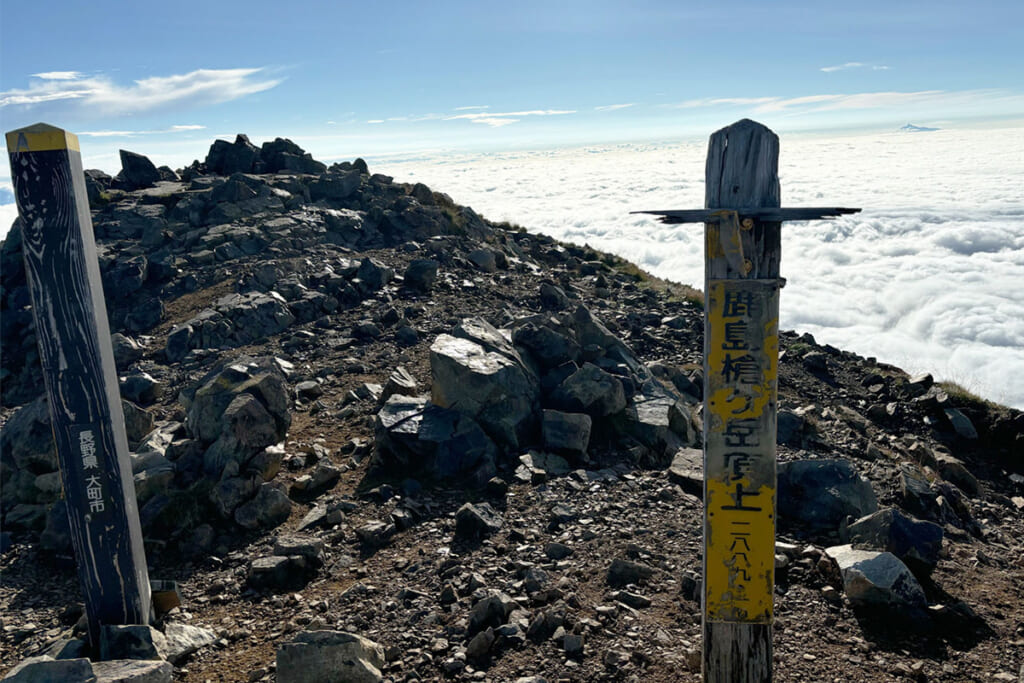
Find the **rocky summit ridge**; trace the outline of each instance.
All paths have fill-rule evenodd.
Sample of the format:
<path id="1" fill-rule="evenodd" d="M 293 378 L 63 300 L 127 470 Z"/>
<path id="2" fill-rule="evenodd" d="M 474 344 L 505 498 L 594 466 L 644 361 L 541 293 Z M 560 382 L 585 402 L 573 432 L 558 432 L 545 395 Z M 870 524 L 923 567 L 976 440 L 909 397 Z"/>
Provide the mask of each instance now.
<path id="1" fill-rule="evenodd" d="M 179 582 L 180 600 L 163 605 L 154 627 L 105 631 L 103 646 L 88 645 L 41 376 L 17 223 L 0 248 L 0 328 L 2 347 L 0 667 L 13 680 L 354 681 L 696 681 L 700 675 L 702 309 L 698 292 L 648 276 L 617 257 L 488 220 L 422 184 L 396 183 L 359 160 L 327 166 L 284 138 L 257 147 L 243 135 L 213 144 L 205 160 L 175 171 L 126 151 L 117 177 L 89 169 L 86 176 L 151 578 Z M 882 363 L 785 331 L 780 340 L 775 656 L 777 680 L 1024 681 L 1024 414 Z"/>

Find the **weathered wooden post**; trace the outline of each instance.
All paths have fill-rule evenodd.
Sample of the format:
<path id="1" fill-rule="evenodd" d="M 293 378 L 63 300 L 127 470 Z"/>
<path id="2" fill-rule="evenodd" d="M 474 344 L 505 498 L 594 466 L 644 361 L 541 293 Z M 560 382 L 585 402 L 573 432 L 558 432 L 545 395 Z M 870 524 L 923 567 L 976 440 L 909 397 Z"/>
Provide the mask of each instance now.
<path id="1" fill-rule="evenodd" d="M 6 134 L 14 189 L 23 231 L 23 253 L 68 515 L 93 647 L 98 647 L 101 625 L 149 624 L 150 590 L 119 391 L 77 136 L 46 124 L 38 124 Z"/>
<path id="2" fill-rule="evenodd" d="M 779 137 L 758 122 L 742 120 L 711 135 L 706 166 L 706 206 L 705 210 L 649 211 L 668 223 L 705 222 L 704 450 L 703 659 L 704 681 L 719 683 L 771 681 L 775 527 L 778 330 L 781 242 L 781 221 L 821 218 L 859 211 L 839 208 L 781 209 L 778 173 Z"/>

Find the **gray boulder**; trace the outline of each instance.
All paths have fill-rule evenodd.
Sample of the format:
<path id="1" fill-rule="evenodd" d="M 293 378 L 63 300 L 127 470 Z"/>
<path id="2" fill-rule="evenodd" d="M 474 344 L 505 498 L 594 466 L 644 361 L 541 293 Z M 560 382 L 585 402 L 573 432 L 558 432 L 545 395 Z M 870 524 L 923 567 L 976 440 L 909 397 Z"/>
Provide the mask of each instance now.
<path id="1" fill-rule="evenodd" d="M 320 462 L 310 474 L 302 475 L 295 480 L 289 489 L 289 497 L 297 501 L 304 502 L 312 501 L 331 488 L 339 481 L 342 471 L 328 462 Z"/>
<path id="2" fill-rule="evenodd" d="M 475 419 L 498 444 L 514 450 L 527 443 L 535 423 L 534 407 L 539 397 L 539 383 L 536 377 L 516 355 L 486 349 L 481 343 L 442 333 L 430 347 L 430 361 L 432 377 L 432 402 L 437 406 L 454 409 Z M 512 346 L 502 338 L 506 346 Z"/>
<path id="3" fill-rule="evenodd" d="M 89 646 L 87 641 L 77 638 L 65 638 L 59 638 L 46 648 L 44 654 L 59 660 L 67 660 L 88 657 Z"/>
<path id="4" fill-rule="evenodd" d="M 481 483 L 494 475 L 497 447 L 474 419 L 456 410 L 441 408 L 424 399 L 395 394 L 386 401 L 375 418 L 376 461 L 385 471 L 405 475 L 412 473 L 441 478 L 471 475 Z"/>
<path id="5" fill-rule="evenodd" d="M 552 477 L 568 474 L 572 469 L 567 460 L 556 454 L 531 451 L 519 457 L 521 464 L 515 471 L 516 478 L 524 482 L 540 483 Z"/>
<path id="6" fill-rule="evenodd" d="M 123 370 L 127 368 L 134 362 L 142 357 L 144 353 L 144 348 L 133 339 L 120 333 L 115 333 L 111 335 L 111 341 L 113 349 L 115 364 L 119 370 Z"/>
<path id="7" fill-rule="evenodd" d="M 981 491 L 980 483 L 974 475 L 969 471 L 961 460 L 947 453 L 935 453 L 935 466 L 941 476 L 946 480 L 954 484 L 965 493 L 972 496 L 977 496 Z"/>
<path id="8" fill-rule="evenodd" d="M 591 434 L 592 418 L 584 413 L 568 413 L 552 410 L 543 410 L 542 432 L 544 447 L 553 451 L 575 456 L 582 456 L 586 453 Z"/>
<path id="9" fill-rule="evenodd" d="M 854 607 L 877 607 L 899 610 L 905 608 L 921 609 L 926 607 L 927 601 L 923 589 L 909 569 L 892 553 L 854 549 L 849 544 L 827 548 L 826 553 L 836 564 L 841 574 L 846 595 Z"/>
<path id="10" fill-rule="evenodd" d="M 617 558 L 612 561 L 607 572 L 606 579 L 608 584 L 612 586 L 620 587 L 632 584 L 639 584 L 644 582 L 653 577 L 655 573 L 654 568 L 644 564 L 620 558 Z"/>
<path id="11" fill-rule="evenodd" d="M 260 484 L 258 476 L 246 476 L 244 477 L 223 477 L 212 489 L 209 496 L 211 502 L 220 514 L 226 518 L 233 518 L 234 512 L 241 504 L 251 499 L 255 495 Z"/>
<path id="12" fill-rule="evenodd" d="M 926 576 L 936 567 L 942 547 L 943 531 L 940 525 L 927 521 L 921 521 L 905 515 L 896 508 L 887 508 L 857 520 L 848 530 L 850 541 L 854 548 L 863 548 L 886 551 L 894 554 L 919 576 Z"/>
<path id="13" fill-rule="evenodd" d="M 352 683 L 376 683 L 383 678 L 381 671 L 386 663 L 384 648 L 372 641 L 354 634 L 338 631 L 309 631 L 299 633 L 292 642 L 283 644 L 277 649 L 277 683 L 335 683 L 341 681 Z"/>
<path id="14" fill-rule="evenodd" d="M 481 659 L 486 656 L 497 638 L 492 627 L 481 631 L 471 638 L 466 647 L 465 653 L 468 658 L 474 660 Z"/>
<path id="15" fill-rule="evenodd" d="M 428 292 L 432 289 L 438 273 L 439 264 L 436 260 L 430 259 L 416 259 L 410 262 L 404 273 L 403 279 L 405 286 L 411 289 L 422 292 Z"/>
<path id="16" fill-rule="evenodd" d="M 625 411 L 625 432 L 650 449 L 652 455 L 651 462 L 645 464 L 661 467 L 670 464 L 672 456 L 679 448 L 692 444 L 693 431 L 689 427 L 689 421 L 673 414 L 681 408 L 685 410 L 685 406 L 677 406 L 678 398 L 656 390 L 649 395 L 639 395 L 634 398 L 631 405 Z M 676 429 L 680 429 L 682 433 L 677 433 Z"/>
<path id="17" fill-rule="evenodd" d="M 591 363 L 585 363 L 581 368 L 567 378 L 551 395 L 551 403 L 565 411 L 586 413 L 594 418 L 606 417 L 620 412 L 626 408 L 627 403 L 622 383 L 612 375 Z"/>
<path id="18" fill-rule="evenodd" d="M 649 373 L 623 341 L 609 331 L 607 327 L 585 306 L 580 305 L 573 311 L 571 320 L 573 328 L 576 332 L 578 342 L 583 349 L 589 346 L 600 348 L 608 358 L 622 363 L 636 376 L 641 379 L 649 378 Z"/>
<path id="19" fill-rule="evenodd" d="M 258 191 L 247 182 L 247 177 L 240 173 L 232 175 L 225 183 L 214 187 L 210 194 L 210 201 L 217 203 L 226 202 L 236 203 L 255 198 L 259 195 Z M 205 239 L 209 239 L 210 235 L 219 234 L 215 231 L 211 231 Z M 217 246 L 211 242 L 203 242 L 208 246 Z"/>
<path id="20" fill-rule="evenodd" d="M 392 396 L 398 394 L 410 396 L 416 394 L 419 386 L 417 381 L 406 369 L 401 366 L 397 366 L 392 372 L 383 387 L 380 395 L 378 401 L 382 403 L 387 401 Z"/>
<path id="21" fill-rule="evenodd" d="M 472 539 L 490 535 L 500 530 L 504 521 L 501 515 L 487 503 L 472 504 L 467 502 L 456 512 L 455 519 L 456 524 L 455 531 L 456 537 Z"/>
<path id="22" fill-rule="evenodd" d="M 370 258 L 364 258 L 360 263 L 358 270 L 356 272 L 356 278 L 359 283 L 359 287 L 366 292 L 375 292 L 381 289 L 393 279 L 394 273 L 393 269 L 385 265 L 376 259 Z"/>
<path id="23" fill-rule="evenodd" d="M 491 250 L 482 248 L 471 251 L 467 257 L 469 261 L 482 271 L 488 273 L 494 273 L 497 269 L 497 265 L 494 253 Z"/>
<path id="24" fill-rule="evenodd" d="M 870 483 L 859 475 L 850 462 L 836 459 L 800 460 L 779 464 L 778 469 L 778 511 L 781 522 L 806 528 L 816 531 L 836 531 L 848 516 L 859 518 L 872 513 L 878 509 L 876 497 Z"/>
<path id="25" fill-rule="evenodd" d="M 323 174 L 316 180 L 309 184 L 310 196 L 313 201 L 327 200 L 338 201 L 346 199 L 358 190 L 362 181 L 362 175 L 357 169 L 347 171 L 337 172 L 330 172 Z"/>
<path id="26" fill-rule="evenodd" d="M 155 422 L 153 414 L 149 411 L 127 400 L 121 400 L 122 410 L 124 417 L 126 433 L 129 444 L 133 446 L 137 444 L 153 430 Z"/>
<path id="27" fill-rule="evenodd" d="M 142 455 L 151 456 L 146 459 L 144 468 L 137 471 L 134 470 L 135 464 L 133 457 L 133 478 L 136 498 L 140 505 L 145 503 L 158 494 L 166 492 L 172 484 L 176 476 L 175 465 L 158 453 L 153 452 Z"/>
<path id="28" fill-rule="evenodd" d="M 72 549 L 70 524 L 68 518 L 66 500 L 60 499 L 46 512 L 45 527 L 40 535 L 39 544 L 42 549 L 55 553 L 65 553 Z M 6 522 L 8 526 L 14 526 L 9 514 Z"/>
<path id="29" fill-rule="evenodd" d="M 912 513 L 930 519 L 938 519 L 940 512 L 937 501 L 938 494 L 934 491 L 924 473 L 917 467 L 908 463 L 900 465 L 899 488 L 899 495 L 902 507 Z"/>
<path id="30" fill-rule="evenodd" d="M 315 537 L 298 533 L 281 535 L 275 539 L 273 552 L 275 556 L 292 557 L 300 557 L 309 569 L 318 569 L 323 566 L 325 560 L 324 549 L 324 541 Z"/>
<path id="31" fill-rule="evenodd" d="M 564 290 L 556 285 L 548 283 L 542 283 L 539 291 L 541 304 L 545 309 L 554 310 L 563 310 L 567 308 L 571 305 L 570 299 Z"/>
<path id="32" fill-rule="evenodd" d="M 526 349 L 533 358 L 544 368 L 554 368 L 564 363 L 579 361 L 581 348 L 575 339 L 575 333 L 552 318 L 544 319 L 539 317 L 535 320 L 530 320 L 524 324 L 517 324 L 513 334 L 513 340 L 517 347 Z"/>
<path id="33" fill-rule="evenodd" d="M 205 444 L 210 444 L 203 461 L 209 472 L 215 472 L 230 460 L 242 462 L 268 446 L 283 440 L 291 423 L 289 392 L 283 373 L 272 357 L 255 358 L 243 357 L 206 376 L 191 398 L 184 396 L 187 406 L 186 427 L 190 434 Z"/>
<path id="34" fill-rule="evenodd" d="M 303 582 L 305 567 L 286 556 L 275 556 L 254 558 L 249 567 L 246 579 L 248 585 L 258 591 L 265 590 L 275 592 L 293 590 L 299 588 Z"/>
<path id="35" fill-rule="evenodd" d="M 122 397 L 137 404 L 144 405 L 151 404 L 163 395 L 164 385 L 146 372 L 138 371 L 127 374 L 119 380 L 119 387 Z"/>
<path id="36" fill-rule="evenodd" d="M 237 343 L 244 344 L 282 332 L 294 322 L 294 316 L 289 310 L 285 302 L 278 296 L 256 292 L 245 294 L 230 294 L 215 302 L 214 309 L 230 321 L 234 329 L 232 336 Z"/>
<path id="37" fill-rule="evenodd" d="M 785 409 L 780 409 L 777 415 L 777 444 L 798 448 L 802 445 L 807 425 L 805 418 L 791 410 Z"/>
<path id="38" fill-rule="evenodd" d="M 174 666 L 167 661 L 113 660 L 96 662 L 92 664 L 97 683 L 172 683 Z"/>
<path id="39" fill-rule="evenodd" d="M 131 189 L 137 189 L 149 187 L 161 180 L 160 173 L 152 162 L 145 156 L 125 150 L 119 150 L 122 169 L 117 178 Z"/>
<path id="40" fill-rule="evenodd" d="M 216 140 L 211 147 L 205 161 L 208 170 L 213 173 L 229 176 L 235 173 L 249 173 L 255 170 L 256 163 L 260 158 L 260 150 L 251 143 L 246 135 L 238 134 L 233 144 L 223 140 Z"/>
<path id="41" fill-rule="evenodd" d="M 56 448 L 53 438 L 48 403 L 44 395 L 34 401 L 18 409 L 5 424 L 0 435 L 0 460 L 5 466 L 38 474 L 56 471 L 58 467 Z"/>
<path id="42" fill-rule="evenodd" d="M 703 471 L 703 450 L 691 448 L 682 448 L 677 451 L 668 470 L 668 479 L 678 485 L 688 493 L 703 498 L 703 488 L 704 484 Z"/>
<path id="43" fill-rule="evenodd" d="M 470 610 L 467 630 L 468 634 L 475 634 L 487 628 L 497 628 L 506 623 L 511 613 L 518 605 L 510 596 L 498 590 L 488 589 L 483 597 L 474 604 Z"/>
<path id="44" fill-rule="evenodd" d="M 234 512 L 234 519 L 241 526 L 247 529 L 268 529 L 276 527 L 285 522 L 290 515 L 292 508 L 292 502 L 283 492 L 271 484 L 265 482 L 258 489 L 254 498 L 236 508 Z"/>
<path id="45" fill-rule="evenodd" d="M 275 138 L 273 142 L 268 141 L 263 143 L 260 153 L 265 172 L 270 173 L 288 172 L 310 174 L 320 174 L 326 172 L 326 165 L 313 159 L 311 155 L 289 139 Z"/>
<path id="46" fill-rule="evenodd" d="M 944 413 L 956 434 L 962 438 L 969 440 L 978 440 L 978 433 L 972 421 L 961 411 L 955 408 L 945 408 Z"/>
<path id="47" fill-rule="evenodd" d="M 47 655 L 43 655 L 26 659 L 15 666 L 1 679 L 8 683 L 97 683 L 91 662 L 85 658 L 57 660 Z"/>
<path id="48" fill-rule="evenodd" d="M 187 624 L 169 622 L 164 627 L 164 633 L 166 644 L 165 654 L 168 661 L 174 664 L 179 664 L 191 655 L 203 648 L 212 645 L 217 639 L 217 635 L 211 630 Z"/>
<path id="49" fill-rule="evenodd" d="M 424 416 L 418 436 L 420 443 L 428 446 L 432 452 L 432 456 L 428 462 L 430 471 L 436 476 L 443 478 L 472 473 L 478 482 L 485 481 L 496 473 L 497 447 L 475 420 L 459 412 L 428 405 L 424 412 Z"/>

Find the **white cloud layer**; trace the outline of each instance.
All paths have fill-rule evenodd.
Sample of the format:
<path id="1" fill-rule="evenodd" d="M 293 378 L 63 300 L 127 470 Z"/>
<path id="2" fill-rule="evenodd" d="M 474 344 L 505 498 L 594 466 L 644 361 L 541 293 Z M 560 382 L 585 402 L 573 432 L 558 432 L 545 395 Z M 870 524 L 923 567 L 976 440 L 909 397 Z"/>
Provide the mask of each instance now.
<path id="1" fill-rule="evenodd" d="M 75 71 L 34 73 L 34 79 L 25 89 L 12 89 L 0 92 L 0 107 L 19 107 L 28 108 L 47 103 L 62 102 L 87 108 L 106 115 L 134 114 L 170 106 L 221 103 L 274 88 L 282 80 L 268 77 L 264 68 L 247 68 L 242 69 L 202 69 L 183 74 L 153 77 L 137 80 L 129 85 L 118 84 L 105 75 L 86 76 Z"/>
<path id="2" fill-rule="evenodd" d="M 783 136 L 780 173 L 784 206 L 856 206 L 864 212 L 834 220 L 784 226 L 782 274 L 789 279 L 781 299 L 782 327 L 813 333 L 818 340 L 915 371 L 927 371 L 958 382 L 988 398 L 1024 409 L 1024 261 L 1024 198 L 1018 179 L 1024 176 L 1024 128 L 831 137 Z M 703 207 L 705 142 L 672 145 L 630 144 L 542 152 L 477 155 L 390 163 L 382 170 L 402 181 L 420 181 L 443 191 L 494 220 L 507 220 L 555 237 L 620 254 L 662 277 L 703 286 L 702 226 L 665 226 L 630 210 Z"/>
<path id="3" fill-rule="evenodd" d="M 782 136 L 781 178 L 783 206 L 855 206 L 864 212 L 830 221 L 788 224 L 783 230 L 782 275 L 789 279 L 781 299 L 782 327 L 814 334 L 818 340 L 915 371 L 927 371 L 958 382 L 988 398 L 1024 409 L 1024 221 L 1024 196 L 1018 180 L 1024 176 L 1024 129 L 946 130 L 925 133 L 822 136 Z M 402 181 L 422 181 L 495 220 L 507 220 L 555 237 L 620 254 L 660 276 L 701 287 L 703 280 L 702 226 L 667 226 L 630 211 L 703 207 L 706 141 L 672 144 L 621 144 L 557 150 L 430 157 L 382 162 L 380 170 Z M 17 217 L 13 204 L 0 205 L 0 233 Z"/>

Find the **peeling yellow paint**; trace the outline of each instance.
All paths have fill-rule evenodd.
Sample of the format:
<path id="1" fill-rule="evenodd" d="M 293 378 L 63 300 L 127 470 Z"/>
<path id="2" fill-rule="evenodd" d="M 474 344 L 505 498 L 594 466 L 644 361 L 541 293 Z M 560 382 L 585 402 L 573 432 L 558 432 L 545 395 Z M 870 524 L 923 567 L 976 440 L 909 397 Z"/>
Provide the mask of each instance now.
<path id="1" fill-rule="evenodd" d="M 734 510 L 722 509 L 736 503 L 735 492 L 737 485 L 750 487 L 750 480 L 726 481 L 724 477 L 706 481 L 706 504 L 709 517 L 706 544 L 706 559 L 705 611 L 708 620 L 751 623 L 770 623 L 773 615 L 775 508 L 775 490 L 767 486 L 759 487 L 756 494 L 744 489 L 741 504 L 745 507 L 758 507 L 760 511 Z"/>
<path id="2" fill-rule="evenodd" d="M 707 330 L 707 408 L 705 438 L 705 610 L 708 621 L 751 623 L 771 623 L 773 608 L 775 507 L 775 405 L 777 398 L 778 360 L 778 290 L 776 282 L 713 280 L 708 283 Z"/>
<path id="3" fill-rule="evenodd" d="M 778 354 L 778 316 L 773 317 L 763 324 L 763 334 L 758 334 L 760 348 L 750 350 L 750 356 L 757 361 L 760 369 L 758 383 L 745 385 L 725 382 L 720 376 L 729 358 L 734 354 L 723 347 L 722 341 L 726 339 L 726 324 L 735 318 L 722 315 L 722 305 L 728 284 L 737 282 L 720 280 L 710 282 L 710 304 L 708 318 L 708 330 L 711 341 L 708 352 L 709 385 L 711 389 L 708 405 L 712 420 L 711 429 L 721 431 L 728 420 L 755 418 L 763 414 L 765 409 L 775 400 L 778 374 L 777 362 Z"/>

